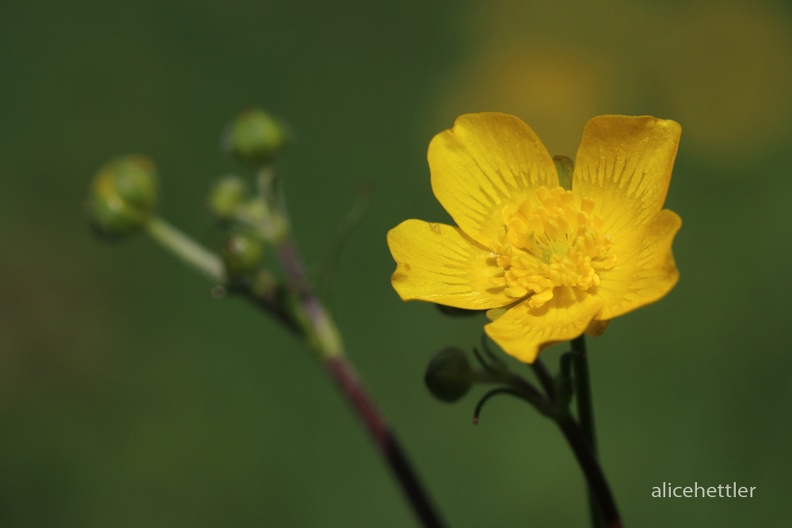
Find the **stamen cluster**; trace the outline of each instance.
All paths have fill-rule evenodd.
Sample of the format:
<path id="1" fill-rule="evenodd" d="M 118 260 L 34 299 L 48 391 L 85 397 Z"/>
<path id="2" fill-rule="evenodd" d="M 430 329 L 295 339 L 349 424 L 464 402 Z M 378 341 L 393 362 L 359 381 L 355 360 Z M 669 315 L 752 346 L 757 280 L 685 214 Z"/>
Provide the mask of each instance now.
<path id="1" fill-rule="evenodd" d="M 515 299 L 526 298 L 531 308 L 539 308 L 553 298 L 555 288 L 560 286 L 573 287 L 587 291 L 597 286 L 600 281 L 599 272 L 613 267 L 617 257 L 611 252 L 613 244 L 610 238 L 602 233 L 603 221 L 599 215 L 593 214 L 594 200 L 578 197 L 572 192 L 559 187 L 549 189 L 543 186 L 536 190 L 535 195 L 526 200 L 518 207 L 512 204 L 505 206 L 502 211 L 504 231 L 499 241 L 493 243 L 491 248 L 495 256 L 495 262 L 503 269 L 503 273 L 492 280 L 495 284 L 502 287 L 507 295 Z"/>

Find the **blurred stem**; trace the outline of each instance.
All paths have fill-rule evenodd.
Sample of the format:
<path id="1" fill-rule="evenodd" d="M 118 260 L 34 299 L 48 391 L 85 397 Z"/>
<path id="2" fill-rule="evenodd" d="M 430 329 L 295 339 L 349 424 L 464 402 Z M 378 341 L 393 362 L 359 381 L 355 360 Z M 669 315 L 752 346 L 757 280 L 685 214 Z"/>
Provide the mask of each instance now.
<path id="1" fill-rule="evenodd" d="M 288 233 L 276 243 L 276 254 L 286 278 L 287 285 L 291 295 L 295 302 L 295 309 L 298 313 L 298 319 L 311 343 L 325 360 L 343 356 L 343 347 L 340 335 L 328 312 L 315 294 L 313 288 L 305 273 L 304 268 L 296 247 Z"/>
<path id="2" fill-rule="evenodd" d="M 366 428 L 402 489 L 420 522 L 424 528 L 444 528 L 445 524 L 440 517 L 406 455 L 402 449 L 394 433 L 376 407 L 352 366 L 344 357 L 339 355 L 325 358 L 324 364 L 339 388 L 344 393 Z"/>
<path id="3" fill-rule="evenodd" d="M 402 489 L 420 522 L 426 528 L 444 528 L 444 524 L 429 498 L 428 494 L 399 444 L 393 431 L 373 401 L 352 365 L 345 357 L 341 337 L 330 315 L 316 294 L 313 286 L 308 278 L 290 229 L 284 201 L 269 194 L 269 198 L 283 220 L 283 230 L 280 237 L 274 241 L 276 255 L 285 276 L 288 292 L 294 304 L 295 319 L 312 345 L 318 350 L 323 364 L 341 392 L 345 395 L 385 460 Z M 269 193 L 265 186 L 273 183 L 271 179 L 262 184 L 264 196 Z"/>
<path id="4" fill-rule="evenodd" d="M 571 341 L 572 351 L 572 365 L 576 399 L 577 415 L 583 437 L 586 443 L 592 459 L 597 462 L 597 451 L 591 389 L 585 335 L 582 335 Z M 599 510 L 597 496 L 589 481 L 589 507 L 593 528 L 603 528 L 602 517 L 604 513 Z"/>
<path id="5" fill-rule="evenodd" d="M 197 243 L 191 238 L 178 229 L 159 217 L 155 216 L 145 225 L 147 233 L 158 243 L 191 267 L 215 283 L 223 285 L 226 281 L 226 276 L 222 260 L 216 255 Z"/>

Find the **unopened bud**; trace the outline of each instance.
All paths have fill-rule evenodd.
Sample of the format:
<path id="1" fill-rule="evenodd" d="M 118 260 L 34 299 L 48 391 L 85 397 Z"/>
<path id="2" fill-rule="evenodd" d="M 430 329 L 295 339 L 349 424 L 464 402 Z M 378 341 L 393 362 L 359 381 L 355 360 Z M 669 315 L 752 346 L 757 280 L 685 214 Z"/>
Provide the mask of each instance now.
<path id="1" fill-rule="evenodd" d="M 209 198 L 209 208 L 211 212 L 217 219 L 226 221 L 233 219 L 237 212 L 245 203 L 248 198 L 248 188 L 245 182 L 240 178 L 236 176 L 227 176 L 218 181 L 210 193 Z"/>
<path id="2" fill-rule="evenodd" d="M 128 235 L 137 231 L 152 217 L 157 201 L 157 182 L 155 166 L 151 160 L 141 155 L 133 155 L 115 160 L 102 167 L 92 182 L 90 199 L 88 204 L 91 224 L 102 235 L 114 238 Z"/>
<path id="3" fill-rule="evenodd" d="M 230 278 L 238 278 L 249 275 L 259 269 L 262 263 L 264 254 L 264 246 L 261 240 L 255 237 L 244 234 L 234 234 L 227 238 L 222 247 L 221 254 L 226 270 Z"/>
<path id="4" fill-rule="evenodd" d="M 238 160 L 243 163 L 260 167 L 267 166 L 282 150 L 286 141 L 286 134 L 283 126 L 262 110 L 258 109 L 252 109 L 243 113 L 230 125 L 223 142 L 226 149 Z"/>
<path id="5" fill-rule="evenodd" d="M 469 390 L 473 382 L 472 376 L 473 372 L 470 364 L 464 351 L 454 347 L 448 347 L 439 351 L 432 359 L 428 365 L 424 380 L 431 393 L 440 400 L 449 403 L 455 402 L 464 396 Z"/>

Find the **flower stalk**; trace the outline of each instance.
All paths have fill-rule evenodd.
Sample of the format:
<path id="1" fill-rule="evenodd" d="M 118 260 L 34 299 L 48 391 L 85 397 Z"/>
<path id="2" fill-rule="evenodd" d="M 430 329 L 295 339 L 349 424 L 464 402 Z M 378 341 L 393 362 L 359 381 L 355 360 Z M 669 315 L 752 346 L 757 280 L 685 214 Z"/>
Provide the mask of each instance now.
<path id="1" fill-rule="evenodd" d="M 575 387 L 577 414 L 582 434 L 590 452 L 590 456 L 596 461 L 597 457 L 597 448 L 590 380 L 585 334 L 571 340 L 572 352 L 571 356 L 572 360 L 573 376 Z M 593 528 L 603 528 L 601 512 L 593 486 L 589 485 L 589 507 Z"/>
<path id="2" fill-rule="evenodd" d="M 573 354 L 571 354 L 573 370 L 573 377 L 575 381 L 576 403 L 579 422 L 584 435 L 594 456 L 596 457 L 597 450 L 593 409 L 587 351 L 584 334 L 572 340 L 571 345 Z"/>
<path id="3" fill-rule="evenodd" d="M 512 395 L 532 405 L 538 412 L 554 421 L 561 431 L 574 454 L 586 481 L 592 528 L 621 528 L 621 522 L 615 502 L 602 469 L 598 462 L 593 440 L 588 435 L 594 432 L 590 388 L 587 371 L 574 366 L 576 361 L 581 362 L 580 350 L 585 351 L 585 343 L 578 337 L 572 352 L 562 355 L 558 374 L 554 377 L 539 358 L 531 366 L 541 390 L 530 381 L 518 374 L 511 372 L 506 364 L 492 356 L 489 362 L 485 362 L 480 354 L 475 355 L 485 370 L 461 371 L 456 375 L 476 383 L 494 383 L 501 386 L 487 392 L 474 409 L 474 423 L 478 423 L 480 413 L 485 403 L 496 395 Z M 570 406 L 573 393 L 583 389 L 586 394 L 578 394 L 578 409 L 583 406 L 583 413 L 586 417 L 586 426 L 580 425 L 571 412 Z M 577 379 L 581 373 L 586 375 L 585 379 Z M 577 410 L 579 419 L 581 411 Z"/>

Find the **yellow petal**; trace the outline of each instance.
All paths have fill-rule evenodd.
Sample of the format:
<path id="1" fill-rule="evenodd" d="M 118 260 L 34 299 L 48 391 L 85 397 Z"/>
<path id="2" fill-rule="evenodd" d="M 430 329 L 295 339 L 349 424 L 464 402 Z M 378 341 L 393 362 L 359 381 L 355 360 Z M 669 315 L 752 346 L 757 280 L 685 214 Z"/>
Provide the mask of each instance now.
<path id="1" fill-rule="evenodd" d="M 497 265 L 491 252 L 469 238 L 458 228 L 443 224 L 425 222 L 420 220 L 406 220 L 388 232 L 387 239 L 391 253 L 398 266 L 392 277 L 392 285 L 403 300 L 423 300 L 459 308 L 482 310 L 502 306 L 512 301 L 503 292 L 505 282 L 497 277 L 503 277 L 503 270 Z"/>
<path id="2" fill-rule="evenodd" d="M 485 327 L 487 334 L 507 353 L 526 363 L 532 363 L 542 349 L 555 343 L 573 339 L 583 334 L 602 306 L 602 301 L 598 298 L 575 288 L 559 287 L 554 290 L 554 297 L 540 308 L 531 308 L 527 302 L 519 304 Z"/>
<path id="3" fill-rule="evenodd" d="M 645 116 L 641 117 L 618 116 L 612 115 L 593 118 L 584 127 L 581 143 L 577 153 L 573 177 L 573 190 L 577 195 L 595 199 L 595 212 L 604 219 L 604 232 L 616 239 L 649 222 L 663 207 L 680 138 L 681 128 L 677 122 Z"/>
<path id="4" fill-rule="evenodd" d="M 681 226 L 681 218 L 671 210 L 662 210 L 646 227 L 636 232 L 634 236 L 614 246 L 614 251 L 617 255 L 617 261 L 613 268 L 601 272 L 596 295 L 605 302 L 603 308 L 597 319 L 608 320 L 660 299 L 668 293 L 678 280 L 679 275 L 674 260 L 671 249 L 673 238 Z"/>
<path id="5" fill-rule="evenodd" d="M 438 200 L 464 232 L 479 243 L 488 247 L 492 240 L 497 240 L 503 226 L 502 213 L 503 206 L 508 203 L 518 206 L 524 201 L 530 190 L 543 186 L 551 188 L 558 186 L 558 178 L 552 158 L 531 128 L 514 116 L 497 113 L 464 114 L 456 120 L 454 127 L 435 136 L 429 146 L 428 157 L 433 192 Z"/>

